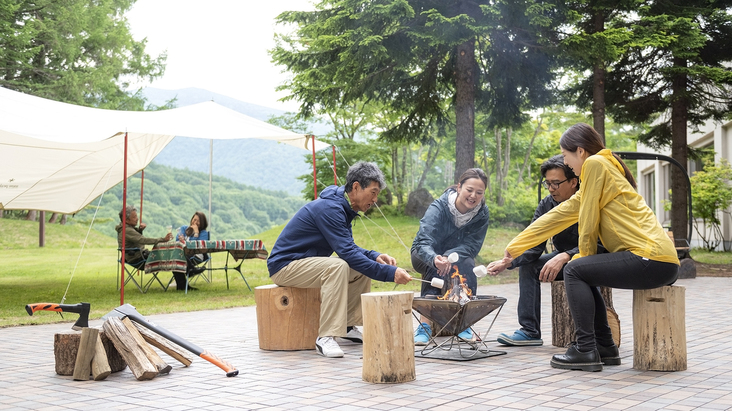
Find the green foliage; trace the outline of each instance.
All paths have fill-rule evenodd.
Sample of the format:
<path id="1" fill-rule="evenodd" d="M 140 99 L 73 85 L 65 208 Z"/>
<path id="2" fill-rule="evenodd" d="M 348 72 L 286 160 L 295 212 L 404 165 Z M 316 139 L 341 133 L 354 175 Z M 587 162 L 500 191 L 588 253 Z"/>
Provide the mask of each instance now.
<path id="1" fill-rule="evenodd" d="M 473 108 L 489 113 L 492 124 L 518 125 L 526 118 L 523 109 L 536 107 L 550 100 L 551 56 L 545 47 L 540 47 L 540 34 L 562 20 L 549 18 L 556 11 L 539 1 L 494 2 L 485 0 L 448 2 L 431 0 L 405 0 L 389 2 L 353 2 L 346 0 L 325 0 L 317 4 L 314 12 L 284 12 L 277 21 L 295 29 L 277 36 L 277 44 L 272 53 L 273 61 L 293 74 L 293 78 L 280 88 L 291 93 L 287 98 L 301 101 L 300 114 L 306 116 L 321 113 L 335 113 L 352 104 L 375 102 L 399 118 L 381 131 L 381 137 L 392 142 L 416 142 L 429 140 L 431 128 L 444 129 L 451 121 L 449 112 L 454 111 L 456 124 L 461 131 L 456 134 L 456 174 L 473 165 L 473 112 Z M 339 130 L 340 135 L 350 134 Z"/>
<path id="2" fill-rule="evenodd" d="M 345 185 L 345 180 L 348 168 L 358 161 L 375 162 L 384 174 L 387 181 L 391 180 L 390 169 L 390 150 L 386 147 L 382 147 L 372 142 L 365 143 L 348 139 L 337 141 L 336 154 L 336 171 L 338 178 L 338 185 Z M 322 150 L 316 153 L 316 165 L 318 194 L 325 188 L 335 183 L 333 172 L 333 154 L 331 150 Z M 302 192 L 304 197 L 309 200 L 314 200 L 313 179 L 312 174 L 306 174 L 299 177 L 306 185 Z M 305 155 L 303 160 L 312 165 L 312 155 Z"/>
<path id="3" fill-rule="evenodd" d="M 492 227 L 511 226 L 527 226 L 531 221 L 538 202 L 536 191 L 527 190 L 530 184 L 528 184 L 517 187 L 510 183 L 507 192 L 505 196 L 506 200 L 503 206 L 499 206 L 494 202 L 490 201 L 486 202 L 490 212 L 490 223 Z"/>
<path id="4" fill-rule="evenodd" d="M 725 240 L 721 231 L 719 214 L 727 211 L 732 201 L 732 186 L 730 182 L 732 178 L 732 169 L 726 159 L 722 159 L 720 163 L 716 165 L 711 161 L 707 161 L 703 171 L 698 171 L 690 178 L 692 186 L 692 209 L 694 217 L 701 220 L 702 224 L 697 221 L 695 227 L 697 233 L 704 243 L 704 247 L 709 251 L 713 251 Z"/>
<path id="5" fill-rule="evenodd" d="M 146 235 L 152 237 L 164 236 L 166 226 L 180 227 L 187 224 L 195 211 L 203 211 L 209 218 L 209 228 L 213 239 L 244 239 L 286 221 L 304 204 L 303 200 L 277 191 L 268 191 L 243 185 L 222 177 L 214 176 L 212 190 L 212 215 L 208 216 L 208 174 L 164 166 L 153 162 L 146 168 L 143 188 L 142 221 L 147 224 Z M 97 213 L 94 228 L 107 235 L 116 237 L 115 227 L 119 222 L 118 214 L 122 204 L 122 182 L 104 195 L 98 209 L 99 199 L 95 199 L 90 205 L 69 220 L 70 224 L 88 225 L 96 209 Z M 139 209 L 141 180 L 139 173 L 128 181 L 128 204 L 133 205 Z"/>
<path id="6" fill-rule="evenodd" d="M 608 111 L 617 121 L 636 123 L 654 123 L 640 138 L 643 143 L 655 149 L 671 145 L 673 124 L 680 129 L 673 131 L 676 136 L 686 138 L 686 128 L 698 126 L 708 119 L 718 120 L 726 116 L 732 104 L 732 97 L 728 90 L 732 83 L 732 70 L 727 63 L 732 57 L 732 50 L 728 46 L 732 40 L 732 16 L 729 12 L 730 6 L 726 1 L 686 0 L 678 1 L 649 3 L 640 8 L 636 20 L 630 23 L 634 43 L 608 74 L 606 86 Z M 672 115 L 658 116 L 674 108 Z M 683 117 L 683 121 L 672 122 L 674 115 L 677 120 Z"/>
<path id="7" fill-rule="evenodd" d="M 113 109 L 144 110 L 145 99 L 138 93 L 127 93 L 132 81 L 150 80 L 163 75 L 166 54 L 154 58 L 145 53 L 146 40 L 134 41 L 124 16 L 135 0 L 100 1 L 76 0 L 57 1 L 53 0 L 13 0 L 1 2 L 0 8 L 0 68 L 0 86 L 59 101 L 88 106 Z"/>

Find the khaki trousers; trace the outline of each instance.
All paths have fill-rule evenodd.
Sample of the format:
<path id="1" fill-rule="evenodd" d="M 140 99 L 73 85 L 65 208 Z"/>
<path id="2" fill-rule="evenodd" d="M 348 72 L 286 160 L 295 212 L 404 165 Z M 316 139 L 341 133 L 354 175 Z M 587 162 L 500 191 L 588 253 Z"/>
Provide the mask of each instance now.
<path id="1" fill-rule="evenodd" d="M 347 262 L 337 257 L 312 257 L 293 261 L 280 271 L 271 276 L 272 281 L 279 286 L 286 286 L 298 288 L 320 288 L 321 299 L 319 337 L 342 337 L 346 335 L 346 326 L 363 325 L 363 320 L 361 308 L 361 294 L 370 292 L 371 286 L 370 278 L 350 268 Z"/>

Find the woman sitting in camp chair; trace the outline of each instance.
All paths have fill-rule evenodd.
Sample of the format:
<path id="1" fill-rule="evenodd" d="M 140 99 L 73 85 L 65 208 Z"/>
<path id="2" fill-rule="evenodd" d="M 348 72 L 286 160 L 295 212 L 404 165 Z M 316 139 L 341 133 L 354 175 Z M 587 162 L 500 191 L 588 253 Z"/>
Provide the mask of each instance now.
<path id="1" fill-rule="evenodd" d="M 209 240 L 209 234 L 206 230 L 208 225 L 206 215 L 202 212 L 196 211 L 192 217 L 188 226 L 181 226 L 178 232 L 177 238 L 180 242 L 200 240 Z M 177 271 L 173 272 L 176 283 L 176 290 L 186 290 L 186 279 L 199 274 L 205 270 L 205 267 L 199 265 L 203 262 L 208 260 L 208 254 L 197 254 L 187 258 L 187 270 L 185 273 Z M 188 290 L 195 290 L 197 289 L 188 285 Z"/>

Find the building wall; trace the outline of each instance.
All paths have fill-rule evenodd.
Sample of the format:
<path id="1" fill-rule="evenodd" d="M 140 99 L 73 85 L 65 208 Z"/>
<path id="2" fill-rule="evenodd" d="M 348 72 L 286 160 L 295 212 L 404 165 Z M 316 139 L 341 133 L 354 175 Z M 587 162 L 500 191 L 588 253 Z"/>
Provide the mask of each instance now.
<path id="1" fill-rule="evenodd" d="M 637 177 L 638 185 L 638 190 L 655 213 L 662 225 L 670 228 L 670 213 L 664 210 L 664 203 L 670 201 L 669 193 L 670 183 L 671 164 L 662 161 L 638 160 L 638 173 Z M 732 121 L 720 124 L 709 121 L 696 132 L 689 130 L 688 135 L 688 143 L 690 147 L 701 148 L 709 146 L 713 148 L 715 153 L 714 159 L 717 164 L 723 157 L 732 163 Z M 725 213 L 720 213 L 721 227 L 723 236 L 728 250 L 732 236 L 732 207 Z M 703 230 L 707 229 L 696 224 L 702 221 L 697 220 L 692 231 L 691 247 L 699 247 L 702 243 L 696 229 Z M 637 152 L 655 152 L 649 148 L 639 143 L 637 148 Z M 696 165 L 689 163 L 686 168 L 692 176 Z M 671 156 L 670 149 L 657 153 Z"/>

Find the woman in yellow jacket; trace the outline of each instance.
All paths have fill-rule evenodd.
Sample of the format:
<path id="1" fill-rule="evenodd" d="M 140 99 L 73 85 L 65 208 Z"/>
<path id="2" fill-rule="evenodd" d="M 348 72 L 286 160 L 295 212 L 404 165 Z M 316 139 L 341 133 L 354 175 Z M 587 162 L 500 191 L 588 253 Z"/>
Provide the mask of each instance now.
<path id="1" fill-rule="evenodd" d="M 620 365 L 620 358 L 607 322 L 606 309 L 598 287 L 603 286 L 624 289 L 651 289 L 673 283 L 677 278 L 679 263 L 675 247 L 642 197 L 635 191 L 636 183 L 631 173 L 622 160 L 605 147 L 598 133 L 590 125 L 579 123 L 569 128 L 561 137 L 560 144 L 566 163 L 580 177 L 581 187 L 577 193 L 535 221 L 508 244 L 504 260 L 509 262 L 539 242 L 549 238 L 575 223 L 579 226 L 579 253 L 563 268 L 568 304 L 576 326 L 576 342 L 570 346 L 565 354 L 552 356 L 551 366 L 555 368 L 601 371 L 603 365 Z M 609 253 L 596 254 L 598 237 Z"/>

